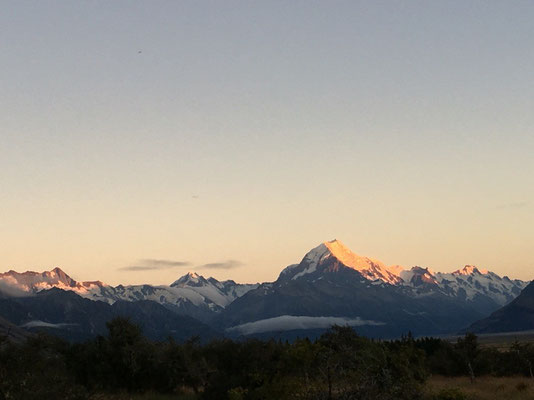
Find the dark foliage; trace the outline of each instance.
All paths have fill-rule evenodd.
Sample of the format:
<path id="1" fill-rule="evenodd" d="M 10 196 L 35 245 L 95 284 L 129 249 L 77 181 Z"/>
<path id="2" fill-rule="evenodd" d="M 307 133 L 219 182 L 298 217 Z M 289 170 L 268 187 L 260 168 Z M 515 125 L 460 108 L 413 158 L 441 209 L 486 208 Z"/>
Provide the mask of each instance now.
<path id="1" fill-rule="evenodd" d="M 506 351 L 501 351 L 493 347 L 481 347 L 478 343 L 476 335 L 468 332 L 463 338 L 459 338 L 455 344 L 437 338 L 426 338 L 418 339 L 415 343 L 416 347 L 424 351 L 426 355 L 426 366 L 429 373 L 447 376 L 470 376 L 473 380 L 478 376 L 524 376 L 534 378 L 533 370 L 534 356 L 534 344 L 530 343 L 523 344 L 516 342 Z"/>
<path id="2" fill-rule="evenodd" d="M 359 336 L 349 327 L 334 327 L 316 340 L 300 339 L 293 342 L 249 340 L 240 342 L 222 339 L 203 344 L 197 337 L 180 344 L 171 339 L 156 343 L 145 338 L 139 326 L 124 318 L 116 318 L 107 324 L 108 335 L 81 343 L 71 343 L 45 335 L 37 335 L 18 343 L 0 338 L 0 399 L 85 399 L 97 394 L 158 392 L 170 394 L 195 393 L 198 398 L 227 400 L 294 399 L 371 400 L 420 399 L 422 386 L 428 374 L 480 376 L 484 374 L 503 375 L 531 375 L 534 352 L 532 346 L 516 343 L 505 353 L 489 348 L 480 348 L 476 336 L 469 334 L 454 344 L 438 339 L 429 338 L 415 339 L 409 336 L 397 341 L 376 341 Z M 439 398 L 457 399 L 456 393 L 441 393 Z"/>

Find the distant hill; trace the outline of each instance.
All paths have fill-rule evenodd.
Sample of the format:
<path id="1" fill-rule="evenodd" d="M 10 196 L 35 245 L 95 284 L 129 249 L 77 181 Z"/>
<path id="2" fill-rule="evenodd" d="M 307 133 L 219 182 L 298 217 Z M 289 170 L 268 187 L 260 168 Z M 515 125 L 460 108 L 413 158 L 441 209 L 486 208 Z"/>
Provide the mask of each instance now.
<path id="1" fill-rule="evenodd" d="M 476 333 L 486 333 L 509 332 L 534 330 L 534 281 L 524 289 L 518 297 L 509 304 L 494 312 L 488 317 L 478 321 L 471 325 L 467 330 Z"/>
<path id="2" fill-rule="evenodd" d="M 25 330 L 18 327 L 12 323 L 0 317 L 0 337 L 4 337 L 10 340 L 15 341 L 21 341 L 30 336 L 30 333 Z"/>
<path id="3" fill-rule="evenodd" d="M 190 317 L 179 315 L 154 302 L 148 301 L 129 302 L 121 301 L 116 302 L 112 305 L 99 301 L 92 301 L 81 297 L 74 292 L 57 289 L 51 289 L 37 293 L 35 296 L 0 299 L 0 315 L 14 324 L 29 331 L 45 330 L 58 336 L 71 340 L 84 340 L 99 335 L 105 335 L 107 331 L 106 322 L 118 316 L 127 317 L 141 326 L 145 335 L 153 340 L 164 340 L 170 337 L 181 342 L 193 336 L 198 336 L 205 341 L 220 336 L 217 332 L 206 325 Z"/>

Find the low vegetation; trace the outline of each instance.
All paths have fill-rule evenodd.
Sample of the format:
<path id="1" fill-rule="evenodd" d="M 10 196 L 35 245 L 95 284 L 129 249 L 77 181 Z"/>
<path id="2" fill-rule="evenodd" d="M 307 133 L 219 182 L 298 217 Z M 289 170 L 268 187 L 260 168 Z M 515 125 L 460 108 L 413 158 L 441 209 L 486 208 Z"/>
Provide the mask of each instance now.
<path id="1" fill-rule="evenodd" d="M 151 342 L 143 336 L 140 328 L 126 319 L 118 318 L 108 323 L 109 334 L 86 342 L 73 344 L 45 335 L 34 336 L 21 343 L 14 343 L 4 338 L 0 340 L 0 400 L 25 399 L 158 400 L 222 399 L 227 400 L 263 399 L 342 400 L 356 399 L 365 400 L 450 400 L 503 398 L 516 399 L 531 398 L 534 385 L 530 380 L 534 352 L 532 346 L 515 343 L 506 352 L 479 346 L 476 336 L 468 334 L 453 344 L 434 338 L 414 339 L 410 336 L 394 341 L 377 341 L 358 336 L 350 327 L 335 327 L 314 341 L 303 339 L 292 342 L 248 340 L 243 341 L 219 340 L 203 344 L 194 338 L 182 344 L 173 341 Z M 486 397 L 486 392 L 493 396 L 501 392 L 501 397 Z"/>
<path id="2" fill-rule="evenodd" d="M 478 378 L 472 383 L 468 377 L 450 377 L 436 376 L 428 379 L 425 389 L 425 398 L 429 400 L 500 400 L 504 399 L 509 400 L 530 400 L 534 398 L 534 383 L 530 378 L 520 377 L 501 377 L 487 376 Z"/>

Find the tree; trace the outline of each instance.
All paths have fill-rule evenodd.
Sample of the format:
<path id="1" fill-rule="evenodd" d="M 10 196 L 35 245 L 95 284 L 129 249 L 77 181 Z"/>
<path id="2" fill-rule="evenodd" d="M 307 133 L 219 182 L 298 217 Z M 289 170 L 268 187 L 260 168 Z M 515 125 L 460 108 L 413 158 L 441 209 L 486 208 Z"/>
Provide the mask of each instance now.
<path id="1" fill-rule="evenodd" d="M 526 366 L 527 371 L 530 378 L 534 379 L 533 369 L 532 362 L 534 359 L 534 348 L 532 344 L 528 343 L 522 344 L 516 340 L 511 347 L 511 351 L 515 353 L 520 363 Z"/>
<path id="2" fill-rule="evenodd" d="M 140 326 L 133 323 L 127 318 L 117 317 L 107 323 L 109 334 L 104 347 L 105 354 L 114 378 L 113 386 L 116 388 L 125 388 L 129 391 L 138 391 L 151 386 L 150 383 L 153 373 L 153 346 L 143 335 Z"/>
<path id="3" fill-rule="evenodd" d="M 455 347 L 462 357 L 467 367 L 472 384 L 475 380 L 475 373 L 473 368 L 473 364 L 476 358 L 480 351 L 478 344 L 478 339 L 476 335 L 472 333 L 468 332 L 464 338 L 460 338 L 458 339 Z"/>

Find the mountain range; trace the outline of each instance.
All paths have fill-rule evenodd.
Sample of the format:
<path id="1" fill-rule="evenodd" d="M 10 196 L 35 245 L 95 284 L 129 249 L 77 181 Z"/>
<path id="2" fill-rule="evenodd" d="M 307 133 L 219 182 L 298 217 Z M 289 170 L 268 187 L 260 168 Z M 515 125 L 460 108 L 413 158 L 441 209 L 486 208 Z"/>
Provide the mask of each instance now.
<path id="1" fill-rule="evenodd" d="M 150 300 L 158 303 L 180 315 L 187 315 L 202 321 L 209 320 L 211 316 L 222 311 L 231 302 L 248 291 L 256 288 L 259 284 L 238 284 L 232 280 L 220 281 L 213 278 L 205 278 L 195 273 L 188 273 L 168 286 L 162 285 L 119 285 L 114 287 L 99 281 L 77 282 L 59 268 L 40 273 L 31 271 L 20 273 L 13 270 L 0 274 L 0 296 L 2 292 L 10 297 L 21 297 L 35 294 L 41 291 L 54 288 L 73 292 L 81 297 L 92 300 L 97 300 L 112 304 L 118 301 L 126 301 L 131 302 L 143 300 Z"/>
<path id="2" fill-rule="evenodd" d="M 362 334 L 377 337 L 394 337 L 410 331 L 419 335 L 453 333 L 485 317 L 514 300 L 529 283 L 519 280 L 513 280 L 474 266 L 468 265 L 451 273 L 441 273 L 417 266 L 408 269 L 398 266 L 388 266 L 377 260 L 355 254 L 338 240 L 322 243 L 307 253 L 301 261 L 282 270 L 277 281 L 259 284 L 239 284 L 231 280 L 220 281 L 193 273 L 188 273 L 169 285 L 107 285 L 99 281 L 77 282 L 58 267 L 50 271 L 18 273 L 12 270 L 0 275 L 0 316 L 20 326 L 27 327 L 54 325 L 54 330 L 70 331 L 70 334 L 100 334 L 105 326 L 105 319 L 123 313 L 135 318 L 150 331 L 151 337 L 158 338 L 173 332 L 176 337 L 181 326 L 196 327 L 186 333 L 208 332 L 206 336 L 217 334 L 291 337 L 315 334 L 335 323 L 354 326 Z M 54 313 L 54 307 L 61 308 L 53 299 L 64 295 L 86 319 L 77 321 L 73 314 Z M 146 322 L 154 311 L 147 312 L 147 308 L 156 306 L 162 320 Z M 162 322 L 166 319 L 174 320 L 170 325 Z M 44 307 L 38 305 L 48 302 L 52 305 Z M 190 318 L 189 323 L 176 318 Z"/>

